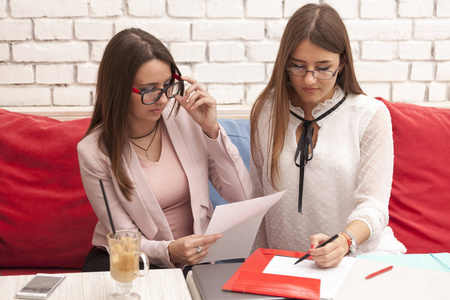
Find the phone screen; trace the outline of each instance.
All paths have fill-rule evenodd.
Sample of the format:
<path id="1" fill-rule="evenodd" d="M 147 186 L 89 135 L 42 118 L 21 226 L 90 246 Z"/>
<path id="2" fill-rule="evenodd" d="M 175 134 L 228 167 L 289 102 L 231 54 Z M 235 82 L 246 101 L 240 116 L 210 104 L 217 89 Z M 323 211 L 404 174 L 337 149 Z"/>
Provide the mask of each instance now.
<path id="1" fill-rule="evenodd" d="M 22 290 L 17 293 L 18 298 L 25 298 L 30 297 L 39 298 L 43 299 L 47 297 L 50 292 L 65 278 L 65 275 L 40 274 L 39 274 L 37 274 Z"/>

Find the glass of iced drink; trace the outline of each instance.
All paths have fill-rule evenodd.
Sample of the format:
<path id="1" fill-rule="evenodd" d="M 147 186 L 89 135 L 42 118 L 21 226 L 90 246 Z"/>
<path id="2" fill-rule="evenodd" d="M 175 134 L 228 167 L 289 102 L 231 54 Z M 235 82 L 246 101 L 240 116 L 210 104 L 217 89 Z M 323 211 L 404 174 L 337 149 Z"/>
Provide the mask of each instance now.
<path id="1" fill-rule="evenodd" d="M 140 295 L 131 291 L 132 285 L 132 281 L 139 276 L 145 276 L 149 268 L 149 261 L 147 256 L 144 252 L 140 252 L 141 233 L 133 231 L 116 231 L 116 233 L 109 233 L 107 237 L 109 249 L 110 261 L 110 272 L 111 276 L 115 281 L 117 285 L 117 291 L 110 295 L 110 299 L 140 299 Z M 144 266 L 143 270 L 139 271 L 139 259 L 141 258 Z"/>

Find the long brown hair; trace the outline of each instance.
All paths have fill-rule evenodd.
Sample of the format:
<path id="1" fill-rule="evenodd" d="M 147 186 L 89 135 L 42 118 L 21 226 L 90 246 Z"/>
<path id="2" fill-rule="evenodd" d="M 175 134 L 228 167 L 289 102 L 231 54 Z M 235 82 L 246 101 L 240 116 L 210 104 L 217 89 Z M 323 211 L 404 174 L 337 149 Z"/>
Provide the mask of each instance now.
<path id="1" fill-rule="evenodd" d="M 166 47 L 154 36 L 140 29 L 132 28 L 117 33 L 110 41 L 106 47 L 99 67 L 96 91 L 96 100 L 93 115 L 86 136 L 95 130 L 99 130 L 99 147 L 111 160 L 111 168 L 122 193 L 130 201 L 134 186 L 132 182 L 125 172 L 122 163 L 123 148 L 128 142 L 128 116 L 131 93 L 135 75 L 142 64 L 153 59 L 157 59 L 169 64 L 172 72 L 182 76 L 172 56 Z"/>
<path id="2" fill-rule="evenodd" d="M 256 150 L 258 137 L 257 126 L 264 104 L 271 95 L 274 99 L 270 116 L 269 139 L 269 155 L 266 159 L 270 162 L 270 168 L 267 175 L 272 186 L 276 189 L 279 176 L 279 158 L 283 148 L 289 120 L 289 106 L 288 95 L 295 92 L 289 84 L 289 78 L 285 68 L 290 63 L 293 53 L 300 42 L 307 40 L 328 51 L 339 54 L 343 68 L 337 76 L 336 84 L 349 94 L 364 94 L 357 81 L 354 70 L 352 54 L 348 34 L 344 24 L 337 12 L 330 6 L 326 4 L 307 4 L 300 8 L 292 15 L 287 24 L 281 40 L 279 50 L 275 62 L 272 75 L 267 85 L 255 102 L 252 108 L 250 117 L 251 127 L 251 148 Z M 252 158 L 256 165 L 260 167 L 254 158 L 252 150 Z"/>

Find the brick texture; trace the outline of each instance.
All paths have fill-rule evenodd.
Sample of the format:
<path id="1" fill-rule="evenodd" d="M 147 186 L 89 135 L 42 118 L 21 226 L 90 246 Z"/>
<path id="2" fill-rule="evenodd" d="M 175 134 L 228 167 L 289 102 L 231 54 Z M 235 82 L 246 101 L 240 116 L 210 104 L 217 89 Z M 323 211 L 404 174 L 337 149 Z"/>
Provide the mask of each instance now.
<path id="1" fill-rule="evenodd" d="M 364 91 L 372 97 L 380 96 L 389 100 L 407 102 L 450 102 L 450 0 L 198 0 L 0 0 L 0 107 L 29 106 L 92 106 L 94 99 L 98 66 L 107 43 L 112 36 L 125 28 L 137 27 L 147 31 L 159 38 L 169 49 L 177 62 L 182 74 L 194 77 L 214 96 L 219 104 L 239 104 L 252 105 L 270 78 L 282 34 L 289 18 L 298 8 L 307 3 L 328 3 L 336 9 L 343 19 L 350 37 L 358 80 Z"/>

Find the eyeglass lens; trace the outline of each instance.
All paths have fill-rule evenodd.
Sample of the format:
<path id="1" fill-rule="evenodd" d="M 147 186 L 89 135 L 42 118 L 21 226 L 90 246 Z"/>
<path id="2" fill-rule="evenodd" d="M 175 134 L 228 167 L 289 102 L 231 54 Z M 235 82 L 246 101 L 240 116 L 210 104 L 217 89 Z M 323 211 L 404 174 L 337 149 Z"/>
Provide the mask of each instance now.
<path id="1" fill-rule="evenodd" d="M 332 71 L 324 70 L 316 69 L 318 70 L 308 71 L 306 68 L 290 67 L 289 66 L 288 71 L 291 75 L 296 76 L 302 77 L 307 75 L 308 72 L 312 72 L 312 74 L 315 78 L 320 79 L 331 79 L 334 75 Z"/>
<path id="2" fill-rule="evenodd" d="M 176 82 L 167 87 L 163 89 L 154 89 L 146 91 L 142 96 L 142 100 L 144 104 L 151 104 L 159 100 L 163 93 L 167 94 L 166 95 L 168 99 L 172 98 L 179 94 L 180 90 L 181 90 L 182 82 L 180 81 L 176 81 Z"/>

